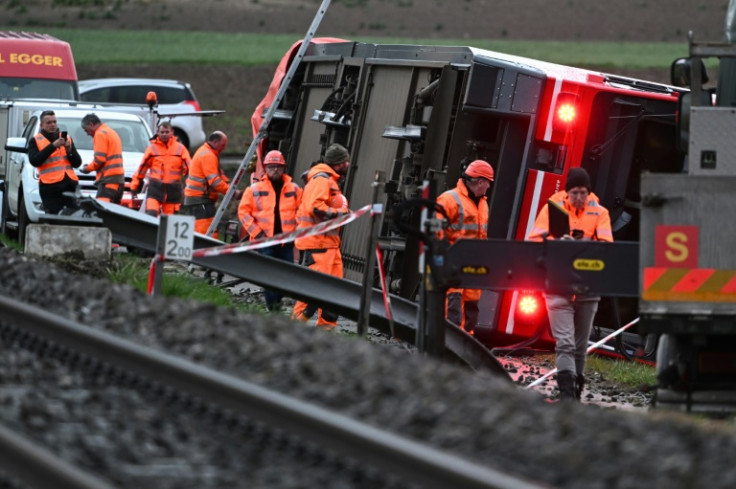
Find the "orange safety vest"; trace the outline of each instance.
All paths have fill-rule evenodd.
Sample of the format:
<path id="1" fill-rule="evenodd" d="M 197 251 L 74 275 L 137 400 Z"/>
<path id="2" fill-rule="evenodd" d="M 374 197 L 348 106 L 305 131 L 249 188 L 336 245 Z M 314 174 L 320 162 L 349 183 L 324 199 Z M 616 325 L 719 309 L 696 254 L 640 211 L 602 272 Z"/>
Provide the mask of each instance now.
<path id="1" fill-rule="evenodd" d="M 38 167 L 40 182 L 46 184 L 56 183 L 62 181 L 65 175 L 77 182 L 78 178 L 68 158 L 66 147 L 63 145 L 55 149 L 42 165 Z M 43 134 L 39 133 L 34 136 L 39 151 L 45 149 L 51 143 Z M 71 141 L 71 137 L 68 137 L 69 141 Z"/>
<path id="2" fill-rule="evenodd" d="M 591 191 L 588 196 L 585 207 L 579 211 L 570 204 L 567 192 L 563 190 L 554 194 L 550 199 L 567 209 L 570 229 L 578 229 L 583 231 L 583 238 L 609 242 L 613 241 L 609 212 L 606 208 L 600 205 L 598 197 Z M 544 237 L 549 231 L 549 215 L 548 204 L 545 204 L 536 219 L 533 227 L 529 234 L 527 239 L 533 241 L 542 241 Z"/>
<path id="3" fill-rule="evenodd" d="M 304 189 L 302 202 L 297 213 L 298 229 L 306 228 L 349 212 L 347 200 L 340 190 L 338 184 L 340 176 L 328 165 L 324 163 L 319 163 L 310 170 L 307 177 L 307 183 Z M 300 238 L 295 241 L 295 245 L 299 250 L 314 249 L 340 248 L 339 228 L 319 235 Z"/>
<path id="4" fill-rule="evenodd" d="M 150 168 L 150 179 L 160 181 L 165 184 L 174 183 L 180 183 L 182 176 L 187 175 L 191 159 L 188 150 L 175 137 L 171 137 L 167 145 L 156 136 L 145 150 L 141 163 L 133 178 L 131 187 L 135 188 L 139 182 L 143 180 Z"/>
<path id="5" fill-rule="evenodd" d="M 462 179 L 459 179 L 456 187 L 441 194 L 437 199 L 437 203 L 443 206 L 448 216 L 449 226 L 446 230 L 447 238 L 450 243 L 454 243 L 459 239 L 486 239 L 489 211 L 486 195 L 481 197 L 477 205 L 470 196 L 469 191 Z M 438 218 L 443 219 L 442 215 L 438 213 Z"/>
<path id="6" fill-rule="evenodd" d="M 92 163 L 88 165 L 88 169 L 97 172 L 96 179 L 99 183 L 124 183 L 124 171 L 122 153 L 122 144 L 119 135 L 106 124 L 102 124 L 94 134 L 93 143 L 94 159 Z"/>
<path id="7" fill-rule="evenodd" d="M 238 216 L 244 229 L 253 240 L 263 232 L 269 237 L 274 236 L 274 218 L 276 201 L 274 187 L 268 176 L 264 175 L 259 181 L 246 188 L 238 208 Z M 287 175 L 283 175 L 284 183 L 282 187 L 279 199 L 279 214 L 281 222 L 282 232 L 286 233 L 294 231 L 297 226 L 297 211 L 302 200 L 303 190 Z"/>
<path id="8" fill-rule="evenodd" d="M 216 202 L 219 194 L 226 194 L 229 188 L 229 181 L 225 174 L 221 171 L 219 160 L 219 152 L 215 150 L 206 142 L 195 152 L 186 181 L 184 193 L 185 197 L 189 199 L 198 199 L 194 203 Z"/>

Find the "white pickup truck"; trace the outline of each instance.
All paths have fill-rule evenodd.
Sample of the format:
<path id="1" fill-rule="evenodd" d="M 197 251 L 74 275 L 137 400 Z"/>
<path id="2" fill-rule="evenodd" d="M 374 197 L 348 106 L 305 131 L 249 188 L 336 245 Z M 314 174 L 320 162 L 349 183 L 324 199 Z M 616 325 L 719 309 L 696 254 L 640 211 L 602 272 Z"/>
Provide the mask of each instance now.
<path id="1" fill-rule="evenodd" d="M 25 125 L 19 135 L 5 138 L 5 152 L 0 158 L 4 158 L 2 168 L 4 175 L 2 198 L 2 211 L 0 221 L 0 232 L 17 238 L 20 242 L 24 244 L 26 227 L 31 223 L 37 223 L 44 213 L 38 186 L 38 170 L 30 165 L 26 151 L 28 141 L 40 131 L 40 115 L 43 110 L 51 109 L 55 111 L 60 131 L 67 131 L 81 156 L 83 164 L 93 161 L 92 140 L 81 128 L 81 120 L 86 114 L 93 112 L 120 135 L 123 147 L 123 159 L 126 181 L 126 188 L 123 204 L 133 208 L 140 208 L 140 200 L 133 201 L 127 187 L 142 158 L 152 133 L 146 121 L 139 115 L 107 109 L 88 107 L 57 107 L 48 103 L 24 114 Z M 95 174 L 83 174 L 77 171 L 80 182 L 80 189 L 83 195 L 92 196 L 96 195 Z M 3 120 L 12 124 L 19 122 L 9 115 Z M 8 132 L 12 134 L 12 127 Z"/>

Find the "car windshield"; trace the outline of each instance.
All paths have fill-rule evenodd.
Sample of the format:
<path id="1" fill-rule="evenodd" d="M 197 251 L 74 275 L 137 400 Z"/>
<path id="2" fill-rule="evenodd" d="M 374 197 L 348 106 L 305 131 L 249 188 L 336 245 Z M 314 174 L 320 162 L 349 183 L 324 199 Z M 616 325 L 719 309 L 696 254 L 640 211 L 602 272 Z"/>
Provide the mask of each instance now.
<path id="1" fill-rule="evenodd" d="M 140 121 L 122 121 L 112 120 L 106 121 L 102 120 L 119 134 L 124 151 L 129 151 L 144 152 L 149 142 L 147 129 L 144 123 Z M 58 123 L 59 131 L 67 131 L 71 136 L 74 143 L 78 150 L 92 150 L 93 137 L 87 135 L 81 127 L 81 118 L 57 117 Z"/>
<path id="2" fill-rule="evenodd" d="M 191 100 L 195 100 L 193 96 L 189 94 L 185 88 L 177 86 L 172 87 L 142 84 L 143 85 L 132 85 L 110 86 L 89 90 L 82 86 L 80 96 L 80 100 L 86 101 L 140 104 L 145 103 L 147 95 L 150 91 L 154 91 L 157 96 L 158 104 L 177 104 Z"/>
<path id="3" fill-rule="evenodd" d="M 70 81 L 44 80 L 24 78 L 0 77 L 0 98 L 8 98 L 12 99 L 23 98 L 47 98 L 69 100 L 77 100 L 77 91 L 76 82 Z"/>

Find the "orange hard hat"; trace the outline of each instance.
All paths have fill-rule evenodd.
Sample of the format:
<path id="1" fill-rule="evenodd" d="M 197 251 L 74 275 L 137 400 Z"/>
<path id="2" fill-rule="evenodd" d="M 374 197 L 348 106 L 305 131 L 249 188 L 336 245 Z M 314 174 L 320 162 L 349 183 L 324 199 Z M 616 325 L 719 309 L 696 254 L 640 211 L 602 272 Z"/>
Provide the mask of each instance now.
<path id="1" fill-rule="evenodd" d="M 286 165 L 286 163 L 283 155 L 280 151 L 276 150 L 272 150 L 266 154 L 265 159 L 264 157 L 263 165 Z"/>
<path id="2" fill-rule="evenodd" d="M 490 181 L 494 181 L 494 171 L 490 164 L 483 160 L 475 160 L 469 164 L 464 173 L 470 177 L 477 178 L 484 178 Z"/>

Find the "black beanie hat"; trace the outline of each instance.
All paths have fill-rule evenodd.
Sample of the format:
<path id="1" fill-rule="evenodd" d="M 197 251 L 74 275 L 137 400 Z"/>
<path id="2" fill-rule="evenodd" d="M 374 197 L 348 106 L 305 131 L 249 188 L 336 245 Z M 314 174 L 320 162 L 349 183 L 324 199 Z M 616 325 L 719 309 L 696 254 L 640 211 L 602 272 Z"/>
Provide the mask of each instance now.
<path id="1" fill-rule="evenodd" d="M 346 148 L 341 145 L 337 143 L 334 143 L 328 147 L 325 153 L 324 162 L 325 163 L 331 166 L 333 166 L 341 164 L 350 159 L 349 153 Z"/>
<path id="2" fill-rule="evenodd" d="M 591 191 L 591 185 L 590 178 L 586 170 L 579 167 L 569 169 L 564 191 L 568 191 L 573 188 L 578 187 L 584 187 Z"/>

